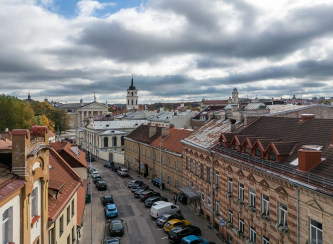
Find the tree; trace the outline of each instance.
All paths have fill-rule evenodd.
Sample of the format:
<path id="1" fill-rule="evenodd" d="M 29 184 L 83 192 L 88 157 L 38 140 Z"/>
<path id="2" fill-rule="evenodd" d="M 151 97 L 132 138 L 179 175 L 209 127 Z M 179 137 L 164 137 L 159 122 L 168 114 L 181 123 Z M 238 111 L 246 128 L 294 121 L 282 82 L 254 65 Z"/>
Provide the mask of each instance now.
<path id="1" fill-rule="evenodd" d="M 34 116 L 32 119 L 32 123 L 35 125 L 43 126 L 47 126 L 49 130 L 53 131 L 54 133 L 54 129 L 55 123 L 50 119 L 48 119 L 45 115 L 41 115 L 39 116 Z"/>
<path id="2" fill-rule="evenodd" d="M 30 129 L 31 125 L 32 118 L 34 114 L 33 110 L 29 103 L 20 100 L 13 96 L 0 95 L 0 130 L 4 130 L 6 127 L 10 130 L 17 129 Z"/>
<path id="3" fill-rule="evenodd" d="M 60 109 L 53 109 L 50 116 L 52 121 L 54 121 L 56 131 L 60 133 L 63 131 L 70 129 L 70 121 L 71 119 L 66 110 Z"/>

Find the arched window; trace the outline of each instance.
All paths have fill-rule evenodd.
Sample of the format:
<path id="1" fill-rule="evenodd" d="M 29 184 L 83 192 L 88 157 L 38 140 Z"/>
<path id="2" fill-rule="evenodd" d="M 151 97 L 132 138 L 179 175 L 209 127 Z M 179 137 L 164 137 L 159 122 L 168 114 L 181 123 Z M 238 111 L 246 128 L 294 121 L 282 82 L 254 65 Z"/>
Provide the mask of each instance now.
<path id="1" fill-rule="evenodd" d="M 275 150 L 270 150 L 269 155 L 269 160 L 276 161 L 276 155 L 274 151 Z"/>
<path id="2" fill-rule="evenodd" d="M 124 145 L 124 136 L 122 136 L 121 139 L 121 145 Z"/>
<path id="3" fill-rule="evenodd" d="M 262 155 L 261 151 L 259 147 L 257 147 L 255 153 L 256 156 L 261 157 Z"/>
<path id="4" fill-rule="evenodd" d="M 104 137 L 104 147 L 108 147 L 108 138 L 106 137 Z"/>
<path id="5" fill-rule="evenodd" d="M 117 137 L 114 137 L 113 140 L 113 146 L 117 146 Z"/>

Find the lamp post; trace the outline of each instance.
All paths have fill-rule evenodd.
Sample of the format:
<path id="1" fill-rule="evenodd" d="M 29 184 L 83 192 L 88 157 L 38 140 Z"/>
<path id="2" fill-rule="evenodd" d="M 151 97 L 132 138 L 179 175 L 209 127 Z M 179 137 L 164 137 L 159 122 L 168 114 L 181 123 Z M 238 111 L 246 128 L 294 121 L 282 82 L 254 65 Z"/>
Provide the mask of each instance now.
<path id="1" fill-rule="evenodd" d="M 92 175 L 90 172 L 90 178 L 91 192 L 90 190 L 91 195 L 90 200 L 91 198 L 91 244 L 93 244 L 93 219 L 92 215 L 93 217 L 92 211 L 93 207 L 92 209 Z M 89 148 L 90 162 L 90 170 L 91 168 L 91 143 L 89 143 L 88 150 Z"/>
<path id="2" fill-rule="evenodd" d="M 162 181 L 163 183 L 162 174 L 162 153 L 161 155 L 162 150 L 163 142 L 161 142 L 159 143 L 160 153 L 160 181 L 161 179 L 160 187 L 161 191 L 162 189 Z"/>

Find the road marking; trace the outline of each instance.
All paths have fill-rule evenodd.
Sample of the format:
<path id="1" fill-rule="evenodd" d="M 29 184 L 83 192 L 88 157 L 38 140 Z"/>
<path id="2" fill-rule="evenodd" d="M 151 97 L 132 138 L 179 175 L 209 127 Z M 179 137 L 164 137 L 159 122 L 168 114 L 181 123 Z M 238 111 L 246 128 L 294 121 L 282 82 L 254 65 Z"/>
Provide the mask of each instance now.
<path id="1" fill-rule="evenodd" d="M 164 237 L 160 239 L 165 239 L 169 237 Z"/>
<path id="2" fill-rule="evenodd" d="M 160 231 L 160 230 L 164 230 L 162 229 L 156 229 Z"/>
<path id="3" fill-rule="evenodd" d="M 146 211 L 151 211 L 149 209 Z"/>

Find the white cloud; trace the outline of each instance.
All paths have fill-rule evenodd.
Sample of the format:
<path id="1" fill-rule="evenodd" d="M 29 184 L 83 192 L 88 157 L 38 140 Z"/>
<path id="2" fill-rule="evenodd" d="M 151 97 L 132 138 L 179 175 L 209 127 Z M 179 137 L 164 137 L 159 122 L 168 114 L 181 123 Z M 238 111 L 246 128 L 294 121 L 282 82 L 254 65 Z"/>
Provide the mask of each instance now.
<path id="1" fill-rule="evenodd" d="M 97 10 L 103 9 L 108 6 L 115 6 L 115 3 L 101 3 L 97 1 L 93 0 L 82 0 L 77 3 L 77 8 L 79 15 L 83 17 L 87 17 L 92 16 L 95 12 Z"/>

